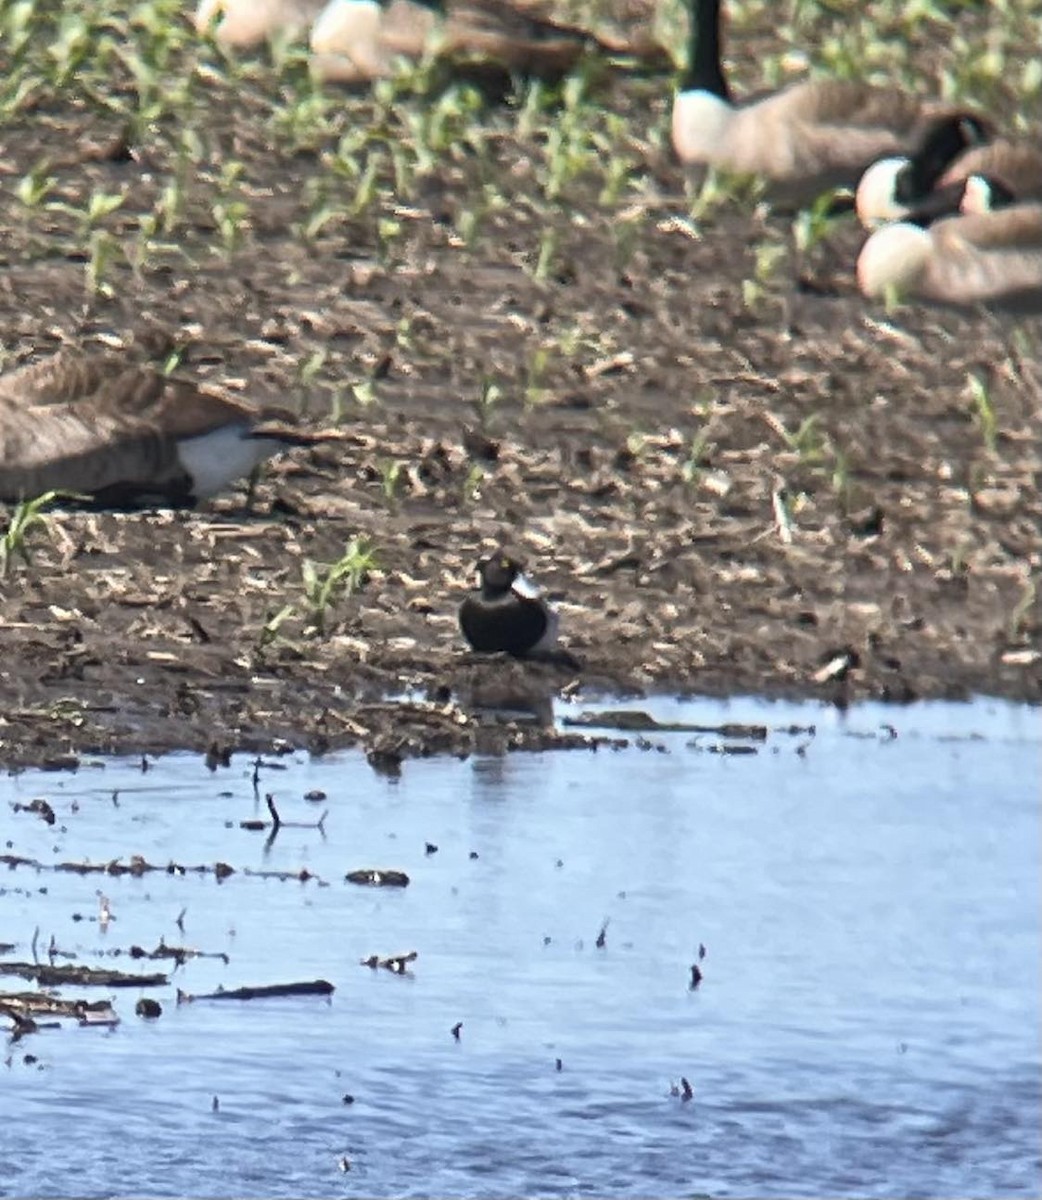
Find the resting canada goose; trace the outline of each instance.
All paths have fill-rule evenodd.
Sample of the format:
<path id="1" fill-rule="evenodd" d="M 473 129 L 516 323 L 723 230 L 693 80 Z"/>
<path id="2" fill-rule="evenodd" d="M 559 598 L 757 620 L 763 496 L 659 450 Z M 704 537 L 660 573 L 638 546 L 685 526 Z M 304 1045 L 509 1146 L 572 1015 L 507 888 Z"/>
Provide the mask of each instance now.
<path id="1" fill-rule="evenodd" d="M 391 75 L 397 58 L 417 60 L 432 52 L 442 61 L 468 66 L 487 64 L 517 77 L 560 78 L 574 68 L 587 49 L 639 58 L 648 66 L 670 69 L 672 64 L 664 48 L 649 39 L 628 40 L 604 34 L 596 35 L 522 12 L 507 0 L 331 0 L 311 29 L 312 69 L 322 78 L 342 82 L 362 82 Z"/>
<path id="2" fill-rule="evenodd" d="M 215 39 L 223 45 L 243 49 L 259 45 L 276 34 L 297 32 L 309 28 L 323 10 L 327 0 L 200 0 L 195 16 L 196 30 L 203 34 L 213 26 Z"/>
<path id="3" fill-rule="evenodd" d="M 505 652 L 515 656 L 553 651 L 559 624 L 558 614 L 539 596 L 538 589 L 523 575 L 521 565 L 506 554 L 497 552 L 477 563 L 480 589 L 464 598 L 459 610 L 459 624 L 465 639 L 474 650 L 483 653 Z"/>
<path id="4" fill-rule="evenodd" d="M 891 288 L 900 295 L 953 305 L 982 305 L 1026 312 L 1042 310 L 1042 204 L 1019 204 L 992 212 L 951 217 L 924 228 L 905 221 L 883 227 L 868 238 L 858 259 L 857 274 L 860 290 L 868 297 L 884 297 Z"/>
<path id="5" fill-rule="evenodd" d="M 722 169 L 733 173 L 760 177 L 768 186 L 768 196 L 775 205 L 791 207 L 807 203 L 834 187 L 855 187 L 866 169 L 883 156 L 911 152 L 938 121 L 959 122 L 966 113 L 904 92 L 850 81 L 807 80 L 744 103 L 733 103 L 722 67 L 719 30 L 721 0 L 688 0 L 691 39 L 687 68 L 672 107 L 672 139 L 681 163 Z"/>
<path id="6" fill-rule="evenodd" d="M 135 506 L 157 503 L 185 506 L 212 496 L 274 454 L 291 447 L 347 438 L 340 430 L 307 431 L 296 428 L 294 414 L 278 409 L 256 408 L 221 390 L 163 376 L 144 366 L 125 367 L 104 356 L 57 357 L 0 376 L 0 499 L 14 501 L 57 490 L 87 495 L 102 505 Z"/>
<path id="7" fill-rule="evenodd" d="M 971 204 L 982 205 L 974 211 L 987 211 L 1016 201 L 1042 201 L 1042 149 L 1032 144 L 1002 140 L 987 142 L 985 137 L 974 138 L 968 131 L 978 123 L 967 118 L 959 124 L 965 138 L 961 145 L 952 130 L 936 132 L 911 159 L 891 158 L 872 165 L 863 177 L 857 189 L 856 206 L 862 224 L 870 228 L 887 221 L 902 220 L 911 212 L 957 212 L 963 204 L 966 181 L 975 176 L 985 182 L 977 184 Z"/>

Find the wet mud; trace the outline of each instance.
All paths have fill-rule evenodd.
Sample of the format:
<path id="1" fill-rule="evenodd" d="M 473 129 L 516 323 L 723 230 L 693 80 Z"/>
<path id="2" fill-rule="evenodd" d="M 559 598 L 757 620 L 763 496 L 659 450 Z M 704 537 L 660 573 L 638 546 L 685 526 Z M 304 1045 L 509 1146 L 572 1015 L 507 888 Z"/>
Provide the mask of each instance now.
<path id="1" fill-rule="evenodd" d="M 117 513 L 55 508 L 26 538 L 31 562 L 13 558 L 0 585 L 0 762 L 69 768 L 91 755 L 197 749 L 219 764 L 232 752 L 362 745 L 375 769 L 393 773 L 412 755 L 603 746 L 594 733 L 549 728 L 552 697 L 667 692 L 903 701 L 982 694 L 1042 701 L 1038 582 L 1042 559 L 1038 327 L 982 314 L 870 307 L 856 295 L 851 271 L 861 236 L 847 222 L 805 253 L 796 251 L 789 222 L 727 205 L 692 223 L 686 181 L 663 147 L 668 81 L 620 79 L 598 92 L 597 103 L 629 120 L 646 111 L 652 132 L 619 145 L 634 192 L 605 200 L 601 182 L 578 177 L 550 204 L 538 171 L 542 150 L 506 107 L 481 115 L 495 133 L 487 163 L 448 153 L 415 178 L 406 204 L 385 185 L 374 214 L 342 218 L 301 240 L 305 200 L 326 177 L 323 145 L 272 153 L 271 114 L 279 86 L 215 89 L 202 120 L 209 158 L 185 184 L 186 221 L 176 246 L 145 263 L 113 262 L 108 290 L 85 296 L 83 255 L 73 252 L 75 223 L 60 211 L 0 218 L 5 367 L 72 345 L 143 354 L 159 329 L 185 373 L 343 422 L 348 442 L 294 453 L 269 467 L 251 496 L 235 491 L 192 512 Z M 128 146 L 118 122 L 72 98 L 50 97 L 43 109 L 13 115 L 5 129 L 3 172 L 17 181 L 47 157 L 57 196 L 81 206 L 95 190 L 125 195 L 114 228 L 130 240 L 177 162 L 171 131 L 143 132 Z M 562 643 L 580 666 L 476 657 L 461 642 L 455 616 L 479 555 L 500 543 L 519 553 L 562 613 Z M 247 245 L 217 251 L 212 182 L 233 150 L 251 200 Z M 326 605 L 308 595 L 306 563 L 323 572 L 358 537 L 373 553 L 367 569 Z M 485 211 L 473 239 L 460 239 L 460 217 L 486 184 L 510 202 Z M 371 99 L 344 96 L 344 123 L 373 120 Z M 778 245 L 782 267 L 761 281 L 756 248 Z"/>

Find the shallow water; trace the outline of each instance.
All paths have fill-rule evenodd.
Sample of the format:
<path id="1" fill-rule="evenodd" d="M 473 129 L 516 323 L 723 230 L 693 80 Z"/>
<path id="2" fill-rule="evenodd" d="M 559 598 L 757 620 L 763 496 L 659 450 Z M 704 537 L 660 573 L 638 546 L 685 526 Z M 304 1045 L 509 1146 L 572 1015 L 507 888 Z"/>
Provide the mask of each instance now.
<path id="1" fill-rule="evenodd" d="M 1042 1194 L 1039 961 L 1040 712 L 993 703 L 857 709 L 661 701 L 638 704 L 663 719 L 766 722 L 773 730 L 756 755 L 707 754 L 713 735 L 651 735 L 653 748 L 407 762 L 398 782 L 376 775 L 358 754 L 289 758 L 260 776 L 286 820 L 314 821 L 328 807 L 324 830 L 283 827 L 271 846 L 237 822 L 264 813 L 245 757 L 212 775 L 196 757 L 168 756 L 145 773 L 125 760 L 67 775 L 32 773 L 0 780 L 7 802 L 47 796 L 59 817 L 54 828 L 5 804 L 8 851 L 51 863 L 145 855 L 151 862 L 230 863 L 238 873 L 220 885 L 211 875 L 86 876 L 18 868 L 0 876 L 0 940 L 18 943 L 4 958 L 28 960 L 34 931 L 84 963 L 147 971 L 170 965 L 101 956 L 118 947 L 185 944 L 231 957 L 192 960 L 153 994 L 165 1008 L 157 1023 L 133 1016 L 140 990 L 65 989 L 65 995 L 113 996 L 122 1022 L 114 1031 L 64 1024 L 9 1047 L 0 1102 L 0 1194 L 189 1196 L 510 1195 L 1008 1196 Z M 336 984 L 334 997 L 174 1004 L 174 993 L 317 978 Z M 365 889 L 342 881 L 350 868 L 400 867 L 413 879 L 407 890 Z M 409 978 L 359 966 L 362 956 L 418 950 Z M 244 873 L 305 867 L 320 880 L 281 882 Z M 706 946 L 701 987 L 687 986 L 700 941 Z M 114 920 L 99 924 L 99 888 L 108 896 Z M 682 1075 L 694 1089 L 689 1103 L 670 1091 Z M 791 724 L 817 726 L 814 735 L 776 731 Z M 30 986 L 5 975 L 4 991 Z"/>

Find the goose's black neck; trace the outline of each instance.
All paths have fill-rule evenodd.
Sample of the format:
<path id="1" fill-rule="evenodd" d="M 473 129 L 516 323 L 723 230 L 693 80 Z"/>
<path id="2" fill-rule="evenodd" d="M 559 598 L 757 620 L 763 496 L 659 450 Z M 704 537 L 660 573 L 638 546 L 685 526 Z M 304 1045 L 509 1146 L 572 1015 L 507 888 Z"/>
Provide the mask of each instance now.
<path id="1" fill-rule="evenodd" d="M 978 176 L 987 186 L 989 190 L 989 202 L 992 210 L 1010 206 L 1017 201 L 1017 195 L 1000 180 L 994 176 L 988 175 Z"/>
<path id="2" fill-rule="evenodd" d="M 721 18 L 721 0 L 687 0 L 690 25 L 687 68 L 681 78 L 680 85 L 682 91 L 705 91 L 729 101 L 731 97 L 727 82 L 724 76 L 721 58 L 720 24 Z"/>
<path id="3" fill-rule="evenodd" d="M 965 114 L 942 118 L 927 132 L 919 148 L 899 173 L 895 183 L 895 199 L 904 204 L 911 204 L 928 195 L 945 172 L 962 153 L 974 146 L 984 144 L 988 139 L 987 132 L 979 120 L 971 115 Z"/>
<path id="4" fill-rule="evenodd" d="M 936 221 L 959 213 L 964 187 L 961 181 L 942 188 L 930 190 L 925 197 L 920 198 L 909 213 L 900 219 L 904 222 L 927 228 Z"/>

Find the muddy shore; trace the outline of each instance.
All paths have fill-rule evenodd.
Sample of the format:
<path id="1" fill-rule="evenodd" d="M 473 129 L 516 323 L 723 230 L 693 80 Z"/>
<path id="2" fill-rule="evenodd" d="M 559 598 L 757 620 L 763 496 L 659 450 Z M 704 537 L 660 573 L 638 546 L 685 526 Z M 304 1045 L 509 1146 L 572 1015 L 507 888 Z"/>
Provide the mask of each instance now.
<path id="1" fill-rule="evenodd" d="M 806 253 L 794 249 L 790 222 L 727 205 L 692 223 L 684 179 L 663 149 L 665 82 L 622 80 L 597 94 L 599 110 L 622 113 L 628 190 L 606 199 L 603 181 L 578 174 L 551 203 L 541 174 L 544 134 L 528 135 L 512 110 L 490 110 L 488 159 L 448 152 L 399 195 L 387 181 L 371 213 L 338 215 L 305 239 L 298 230 L 328 165 L 325 144 L 270 153 L 270 113 L 278 83 L 212 90 L 197 110 L 205 151 L 185 189 L 186 223 L 145 262 L 116 256 L 100 290 L 85 294 L 82 233 L 61 207 L 24 213 L 9 205 L 0 231 L 5 368 L 68 345 L 129 351 L 159 330 L 179 352 L 179 371 L 343 421 L 352 441 L 287 457 L 268 468 L 248 507 L 240 491 L 191 512 L 115 513 L 53 509 L 0 582 L 0 763 L 68 765 L 84 754 L 362 745 L 379 757 L 572 743 L 539 724 L 549 696 L 674 692 L 903 701 L 988 695 L 1042 702 L 1038 584 L 1042 562 L 1040 327 L 982 314 L 869 307 L 855 293 L 851 272 L 861 235 L 847 222 Z M 7 118 L 3 158 L 6 188 L 49 158 L 55 196 L 72 209 L 98 191 L 126 196 L 110 223 L 114 239 L 130 248 L 178 156 L 169 128 L 122 139 L 122 123 L 86 107 L 74 90 Z M 481 659 L 464 651 L 454 617 L 477 556 L 499 541 L 516 548 L 561 610 L 563 641 L 582 669 Z M 303 563 L 332 564 L 357 537 L 368 539 L 375 563 L 355 589 L 318 613 L 305 597 Z M 235 153 L 250 211 L 244 244 L 219 247 L 212 198 L 223 160 Z M 490 183 L 510 204 L 489 203 L 472 238 L 459 235 L 475 189 Z M 533 723 L 474 716 L 476 705 L 530 708 Z M 345 98 L 337 127 L 371 118 L 371 99 Z M 778 246 L 776 270 L 763 271 L 763 245 Z"/>

